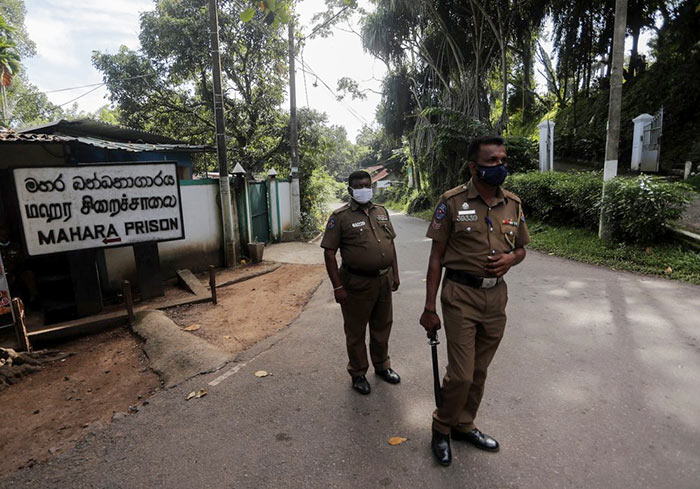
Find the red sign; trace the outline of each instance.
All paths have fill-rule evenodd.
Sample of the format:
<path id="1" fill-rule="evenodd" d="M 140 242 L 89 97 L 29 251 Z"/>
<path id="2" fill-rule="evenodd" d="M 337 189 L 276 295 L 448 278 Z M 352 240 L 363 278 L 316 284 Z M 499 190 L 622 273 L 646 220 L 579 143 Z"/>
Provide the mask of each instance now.
<path id="1" fill-rule="evenodd" d="M 8 284 L 2 259 L 0 255 L 0 316 L 12 313 L 11 298 Z"/>

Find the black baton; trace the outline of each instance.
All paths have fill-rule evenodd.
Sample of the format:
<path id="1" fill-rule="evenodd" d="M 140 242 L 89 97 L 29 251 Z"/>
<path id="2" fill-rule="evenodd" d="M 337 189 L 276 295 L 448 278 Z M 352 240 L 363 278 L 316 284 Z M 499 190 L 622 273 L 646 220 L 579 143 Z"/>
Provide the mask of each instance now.
<path id="1" fill-rule="evenodd" d="M 437 338 L 437 331 L 438 330 L 434 329 L 430 336 L 429 344 L 431 348 L 433 373 L 434 393 L 436 408 L 440 408 L 442 403 L 441 394 L 441 389 L 439 371 L 437 351 L 437 347 L 440 343 Z"/>

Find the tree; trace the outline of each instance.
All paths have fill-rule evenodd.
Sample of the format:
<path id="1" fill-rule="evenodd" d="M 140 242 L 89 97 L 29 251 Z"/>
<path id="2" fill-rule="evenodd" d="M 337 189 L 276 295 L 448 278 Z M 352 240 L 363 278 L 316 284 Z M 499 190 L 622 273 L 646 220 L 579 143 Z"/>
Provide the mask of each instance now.
<path id="1" fill-rule="evenodd" d="M 140 36 L 142 52 L 133 52 L 123 46 L 117 54 L 93 53 L 93 64 L 101 71 L 110 93 L 110 100 L 118 106 L 120 120 L 128 125 L 158 132 L 191 142 L 211 144 L 214 136 L 212 84 L 209 68 L 211 64 L 208 45 L 208 18 L 204 0 L 158 0 L 153 11 L 142 14 Z M 283 140 L 283 132 L 279 130 L 279 106 L 282 102 L 286 69 L 286 43 L 282 29 L 255 16 L 248 23 L 240 19 L 249 2 L 241 0 L 225 0 L 220 2 L 220 36 L 225 93 L 224 97 L 229 162 L 242 161 L 253 172 L 261 169 L 265 161 L 278 151 Z"/>
<path id="2" fill-rule="evenodd" d="M 23 57 L 33 57 L 36 53 L 36 47 L 34 42 L 29 38 L 25 24 L 26 9 L 23 0 L 0 0 L 0 19 L 4 19 L 0 23 L 0 33 L 8 27 L 3 28 L 2 25 L 9 26 L 12 32 L 12 38 L 16 45 L 19 55 Z"/>

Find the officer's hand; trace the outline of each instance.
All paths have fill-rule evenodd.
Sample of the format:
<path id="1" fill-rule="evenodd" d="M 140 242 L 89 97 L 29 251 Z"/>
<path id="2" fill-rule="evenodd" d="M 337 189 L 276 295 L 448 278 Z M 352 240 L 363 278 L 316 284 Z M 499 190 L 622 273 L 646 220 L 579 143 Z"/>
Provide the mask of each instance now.
<path id="1" fill-rule="evenodd" d="M 501 277 L 514 265 L 516 258 L 514 254 L 497 254 L 492 256 L 488 256 L 488 262 L 485 267 L 486 274 L 490 276 Z"/>
<path id="2" fill-rule="evenodd" d="M 400 285 L 400 280 L 397 274 L 393 278 L 392 291 L 397 291 Z"/>
<path id="3" fill-rule="evenodd" d="M 440 329 L 441 325 L 440 319 L 436 312 L 432 311 L 424 310 L 420 318 L 420 324 L 423 326 L 427 333 L 428 338 L 432 337 L 432 332 Z"/>
<path id="4" fill-rule="evenodd" d="M 334 291 L 334 293 L 335 301 L 340 304 L 344 304 L 346 302 L 347 298 L 347 292 L 345 288 L 346 287 L 342 287 Z"/>

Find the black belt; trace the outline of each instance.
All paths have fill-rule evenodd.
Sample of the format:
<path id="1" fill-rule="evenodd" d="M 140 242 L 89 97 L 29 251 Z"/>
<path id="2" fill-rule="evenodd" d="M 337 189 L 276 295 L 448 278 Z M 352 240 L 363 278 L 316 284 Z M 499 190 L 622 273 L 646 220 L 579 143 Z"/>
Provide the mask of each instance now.
<path id="1" fill-rule="evenodd" d="M 343 265 L 343 268 L 347 271 L 352 274 L 361 276 L 366 277 L 376 277 L 381 276 L 387 273 L 391 267 L 388 267 L 384 269 L 374 270 L 363 270 L 350 267 Z"/>
<path id="2" fill-rule="evenodd" d="M 478 277 L 460 270 L 456 270 L 447 268 L 445 273 L 446 278 L 455 282 L 474 288 L 491 288 L 503 281 L 503 277 Z"/>

